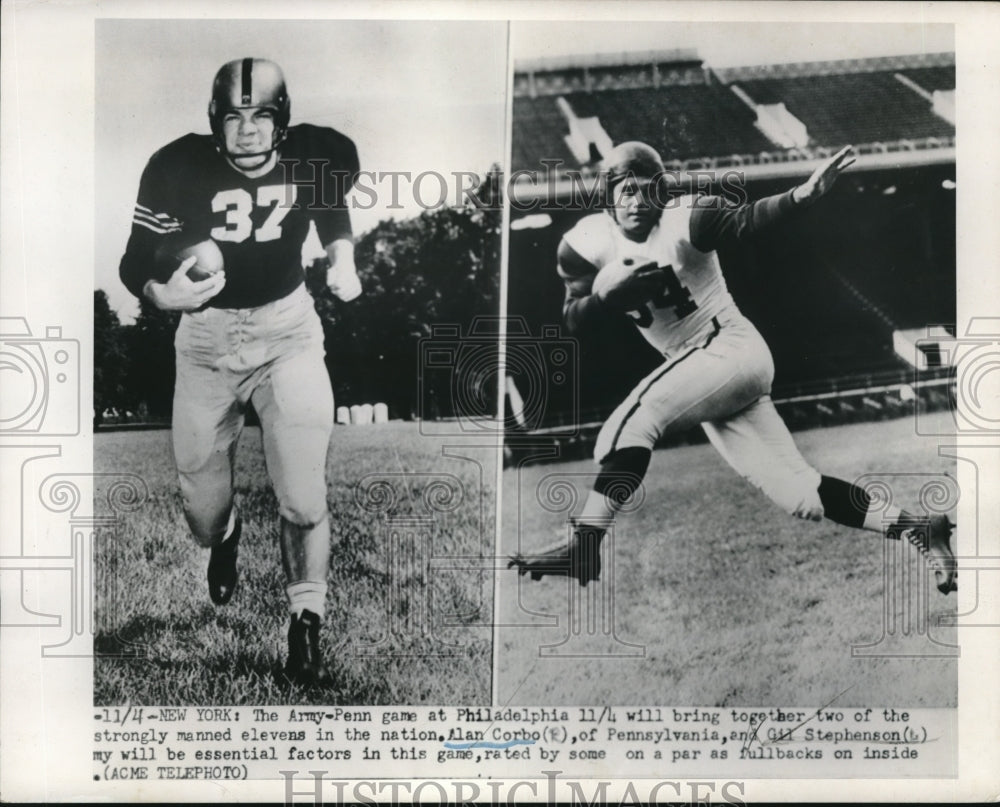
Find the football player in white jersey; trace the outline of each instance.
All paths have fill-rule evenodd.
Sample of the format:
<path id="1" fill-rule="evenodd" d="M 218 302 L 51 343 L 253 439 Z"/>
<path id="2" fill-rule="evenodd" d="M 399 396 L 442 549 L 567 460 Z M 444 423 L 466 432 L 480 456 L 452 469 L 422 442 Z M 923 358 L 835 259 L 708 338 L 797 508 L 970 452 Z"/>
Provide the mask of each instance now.
<path id="1" fill-rule="evenodd" d="M 711 442 L 730 465 L 785 510 L 801 518 L 818 521 L 824 517 L 848 526 L 884 532 L 887 538 L 905 538 L 918 547 L 934 571 L 938 589 L 945 594 L 956 589 L 956 563 L 949 544 L 953 526 L 945 515 L 919 516 L 894 507 L 888 512 L 857 485 L 818 473 L 800 454 L 770 397 L 774 368 L 769 348 L 754 326 L 740 313 L 726 287 L 716 250 L 728 242 L 748 238 L 822 197 L 852 160 L 850 145 L 823 163 L 806 182 L 784 193 L 739 206 L 717 196 L 673 195 L 666 189 L 664 165 L 655 150 L 641 142 L 624 142 L 613 149 L 603 163 L 612 207 L 581 219 L 563 238 L 558 251 L 558 270 L 566 285 L 564 319 L 573 332 L 611 311 L 630 316 L 641 333 L 663 356 L 665 361 L 637 385 L 603 425 L 594 448 L 600 471 L 570 538 L 529 555 L 516 553 L 508 564 L 536 580 L 547 574 L 571 575 L 583 585 L 600 578 L 600 545 L 618 510 L 632 496 L 646 474 L 653 446 L 661 436 L 701 424 Z"/>

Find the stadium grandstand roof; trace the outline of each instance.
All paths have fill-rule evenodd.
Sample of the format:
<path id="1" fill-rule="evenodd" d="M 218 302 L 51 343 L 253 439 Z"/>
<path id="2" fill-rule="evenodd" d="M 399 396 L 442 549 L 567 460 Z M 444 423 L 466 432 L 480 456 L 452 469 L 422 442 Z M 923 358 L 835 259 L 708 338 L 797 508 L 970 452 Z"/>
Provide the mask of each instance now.
<path id="1" fill-rule="evenodd" d="M 954 162 L 954 53 L 940 53 L 715 69 L 705 65 L 693 49 L 677 49 L 523 61 L 515 68 L 513 170 L 537 171 L 543 160 L 560 160 L 559 171 L 592 170 L 610 147 L 625 140 L 644 140 L 660 150 L 670 168 L 684 170 L 735 166 L 762 178 L 807 171 L 831 149 L 851 142 L 864 157 L 858 168 Z"/>
<path id="2" fill-rule="evenodd" d="M 954 88 L 954 53 L 928 53 L 926 54 L 904 55 L 837 60 L 798 62 L 721 68 L 715 69 L 716 75 L 726 84 L 742 80 L 837 75 L 886 71 L 896 71 L 927 68 L 950 67 L 952 73 L 951 88 Z"/>
<path id="3" fill-rule="evenodd" d="M 702 61 L 696 49 L 677 48 L 677 49 L 652 50 L 585 55 L 572 55 L 518 60 L 516 72 L 522 73 L 556 71 L 579 68 L 593 68 L 605 66 L 621 66 L 651 64 L 655 62 L 673 63 L 684 62 L 693 62 L 700 65 Z"/>

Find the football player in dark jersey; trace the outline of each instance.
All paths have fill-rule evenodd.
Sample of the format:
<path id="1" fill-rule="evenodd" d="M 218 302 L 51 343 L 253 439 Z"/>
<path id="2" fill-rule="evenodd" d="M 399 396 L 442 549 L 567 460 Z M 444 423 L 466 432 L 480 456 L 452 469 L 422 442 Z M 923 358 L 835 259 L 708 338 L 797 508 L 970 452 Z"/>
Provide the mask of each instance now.
<path id="1" fill-rule="evenodd" d="M 237 584 L 237 557 L 242 525 L 233 498 L 233 460 L 247 405 L 252 404 L 261 422 L 266 465 L 278 501 L 284 574 L 291 616 L 286 677 L 301 686 L 324 685 L 331 682 L 320 651 L 319 630 L 324 615 L 331 537 L 327 510 L 326 461 L 333 421 L 332 390 L 325 365 L 323 330 L 304 282 L 302 247 L 312 225 L 329 258 L 327 285 L 344 301 L 362 293 L 355 269 L 351 224 L 345 198 L 360 170 L 355 146 L 349 138 L 332 129 L 303 124 L 290 126 L 290 101 L 280 67 L 262 58 L 245 58 L 224 64 L 215 77 L 208 111 L 211 135 L 187 134 L 154 153 L 142 174 L 130 237 L 119 271 L 127 289 L 163 309 L 183 312 L 175 339 L 177 370 L 173 409 L 173 445 L 187 522 L 198 544 L 211 549 L 207 573 L 210 598 L 218 605 L 229 603 Z"/>
<path id="2" fill-rule="evenodd" d="M 942 594 L 955 590 L 956 564 L 950 546 L 951 525 L 946 515 L 919 516 L 875 500 L 861 487 L 818 473 L 801 455 L 769 396 L 775 368 L 768 347 L 753 325 L 740 313 L 727 289 L 715 250 L 726 243 L 749 238 L 823 196 L 852 161 L 848 146 L 821 164 L 806 182 L 783 193 L 743 205 L 727 205 L 721 197 L 669 195 L 663 188 L 665 173 L 660 156 L 648 145 L 629 141 L 614 148 L 604 162 L 612 208 L 581 219 L 563 238 L 558 251 L 558 270 L 566 285 L 564 316 L 570 331 L 584 327 L 606 313 L 629 316 L 641 334 L 662 354 L 664 361 L 632 391 L 604 424 L 596 442 L 595 457 L 601 469 L 570 539 L 528 555 L 515 554 L 509 564 L 536 580 L 547 574 L 571 575 L 584 585 L 600 575 L 600 545 L 620 508 L 637 489 L 647 471 L 653 446 L 661 435 L 700 425 L 725 460 L 784 510 L 805 519 L 818 520 L 825 516 L 844 525 L 881 532 L 892 538 L 909 540 L 926 556 Z"/>

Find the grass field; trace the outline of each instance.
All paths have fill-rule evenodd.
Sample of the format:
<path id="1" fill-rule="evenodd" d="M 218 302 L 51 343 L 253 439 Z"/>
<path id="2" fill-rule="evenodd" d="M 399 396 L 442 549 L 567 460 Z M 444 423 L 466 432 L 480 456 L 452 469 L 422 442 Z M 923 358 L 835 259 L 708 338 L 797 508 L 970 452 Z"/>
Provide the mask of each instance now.
<path id="1" fill-rule="evenodd" d="M 246 429 L 239 445 L 236 474 L 237 504 L 244 520 L 239 587 L 228 607 L 211 605 L 204 576 L 209 552 L 196 546 L 184 522 L 171 453 L 169 431 L 101 433 L 95 436 L 95 472 L 140 474 L 149 488 L 150 498 L 137 512 L 123 517 L 114 539 L 99 546 L 96 650 L 109 652 L 125 643 L 144 652 L 142 659 L 95 658 L 94 704 L 232 705 L 322 703 L 369 704 L 481 704 L 490 702 L 493 580 L 488 570 L 493 554 L 496 457 L 494 450 L 462 449 L 463 440 L 421 437 L 415 424 L 394 423 L 376 427 L 337 427 L 328 463 L 329 499 L 334 539 L 323 646 L 336 687 L 323 693 L 291 690 L 275 676 L 285 656 L 288 618 L 280 560 L 276 503 L 264 470 L 259 429 Z M 357 492 L 362 480 L 369 495 Z"/>
<path id="2" fill-rule="evenodd" d="M 237 457 L 237 500 L 245 521 L 240 587 L 231 605 L 217 609 L 208 599 L 204 575 L 208 553 L 194 544 L 184 523 L 172 462 L 169 431 L 100 433 L 95 437 L 95 472 L 139 474 L 151 496 L 137 512 L 123 517 L 113 541 L 98 545 L 97 650 L 110 651 L 127 641 L 143 658 L 95 658 L 95 704 L 113 704 L 488 703 L 490 698 L 495 453 L 473 448 L 444 449 L 464 441 L 421 436 L 413 423 L 336 429 L 329 464 L 329 499 L 335 538 L 323 645 L 337 685 L 325 693 L 289 690 L 275 674 L 284 658 L 287 616 L 277 537 L 276 504 L 264 472 L 258 430 L 246 430 Z M 819 705 L 847 690 L 836 703 L 952 707 L 957 700 L 956 660 L 940 656 L 955 639 L 954 629 L 935 626 L 938 619 L 955 613 L 956 598 L 930 591 L 926 606 L 907 618 L 915 590 L 895 578 L 885 585 L 883 548 L 891 561 L 909 557 L 902 545 L 828 522 L 806 523 L 787 516 L 734 474 L 707 444 L 657 451 L 646 484 L 646 504 L 616 525 L 613 576 L 605 553 L 605 576 L 614 588 L 580 587 L 552 577 L 536 583 L 502 571 L 499 584 L 497 668 L 498 703 L 556 704 Z M 902 503 L 914 504 L 924 483 L 955 468 L 937 453 L 937 440 L 915 437 L 910 419 L 799 432 L 795 438 L 806 456 L 825 473 L 852 479 L 871 472 L 885 477 Z M 505 470 L 501 554 L 542 544 L 565 530 L 565 513 L 552 506 L 562 481 L 571 481 L 581 498 L 594 474 L 593 463 L 583 461 Z M 571 631 L 569 597 L 583 594 L 613 606 L 614 637 L 585 624 Z M 852 646 L 875 645 L 866 658 L 852 656 Z M 459 498 L 441 497 L 447 483 L 461 488 Z M 538 490 L 548 488 L 550 510 L 541 506 Z M 558 645 L 556 658 L 543 648 Z"/>
<path id="3" fill-rule="evenodd" d="M 884 582 L 884 549 L 910 573 L 919 572 L 915 552 L 872 533 L 840 527 L 832 522 L 806 523 L 787 515 L 738 477 L 707 444 L 655 452 L 645 487 L 645 506 L 619 519 L 615 529 L 613 582 L 605 588 L 548 577 L 536 583 L 506 571 L 498 589 L 498 703 L 503 704 L 823 705 L 842 692 L 837 704 L 943 707 L 957 705 L 957 660 L 938 656 L 956 642 L 955 629 L 935 626 L 940 617 L 956 614 L 956 595 L 943 596 L 931 585 L 928 597 L 908 615 L 903 609 L 914 605 L 916 583 Z M 801 431 L 795 438 L 806 457 L 823 472 L 851 480 L 868 473 L 882 474 L 903 506 L 914 506 L 928 477 L 905 474 L 954 474 L 954 461 L 938 456 L 936 439 L 916 437 L 911 419 Z M 501 553 L 538 548 L 566 530 L 565 512 L 545 509 L 540 502 L 559 499 L 558 477 L 575 482 L 579 508 L 596 466 L 582 461 L 504 471 Z M 570 617 L 606 612 L 612 602 L 614 637 L 597 622 L 574 625 Z M 852 657 L 852 646 L 876 644 L 869 657 Z M 552 657 L 545 645 L 555 646 L 564 657 Z M 604 580 L 610 579 L 606 540 Z M 939 426 L 946 426 L 951 416 L 943 412 Z"/>

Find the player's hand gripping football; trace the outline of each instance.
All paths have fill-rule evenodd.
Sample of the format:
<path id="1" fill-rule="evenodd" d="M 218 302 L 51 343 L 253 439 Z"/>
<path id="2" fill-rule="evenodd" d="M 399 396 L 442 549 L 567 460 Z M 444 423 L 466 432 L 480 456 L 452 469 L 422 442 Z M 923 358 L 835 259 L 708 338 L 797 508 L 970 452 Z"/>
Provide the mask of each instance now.
<path id="1" fill-rule="evenodd" d="M 793 198 L 799 204 L 807 205 L 816 201 L 829 191 L 840 174 L 847 168 L 855 162 L 852 153 L 853 146 L 848 145 L 828 159 L 817 168 L 806 182 L 793 189 Z"/>
<path id="2" fill-rule="evenodd" d="M 627 257 L 603 267 L 594 280 L 592 293 L 598 296 L 607 306 L 622 311 L 634 310 L 642 306 L 663 289 L 664 277 L 656 262 L 640 257 Z"/>
<path id="3" fill-rule="evenodd" d="M 198 262 L 197 256 L 192 255 L 181 262 L 166 283 L 159 283 L 155 281 L 148 281 L 144 289 L 145 294 L 159 309 L 173 311 L 192 311 L 197 309 L 220 292 L 225 284 L 225 271 L 216 272 L 202 280 L 192 280 L 188 275 L 188 270 Z"/>

